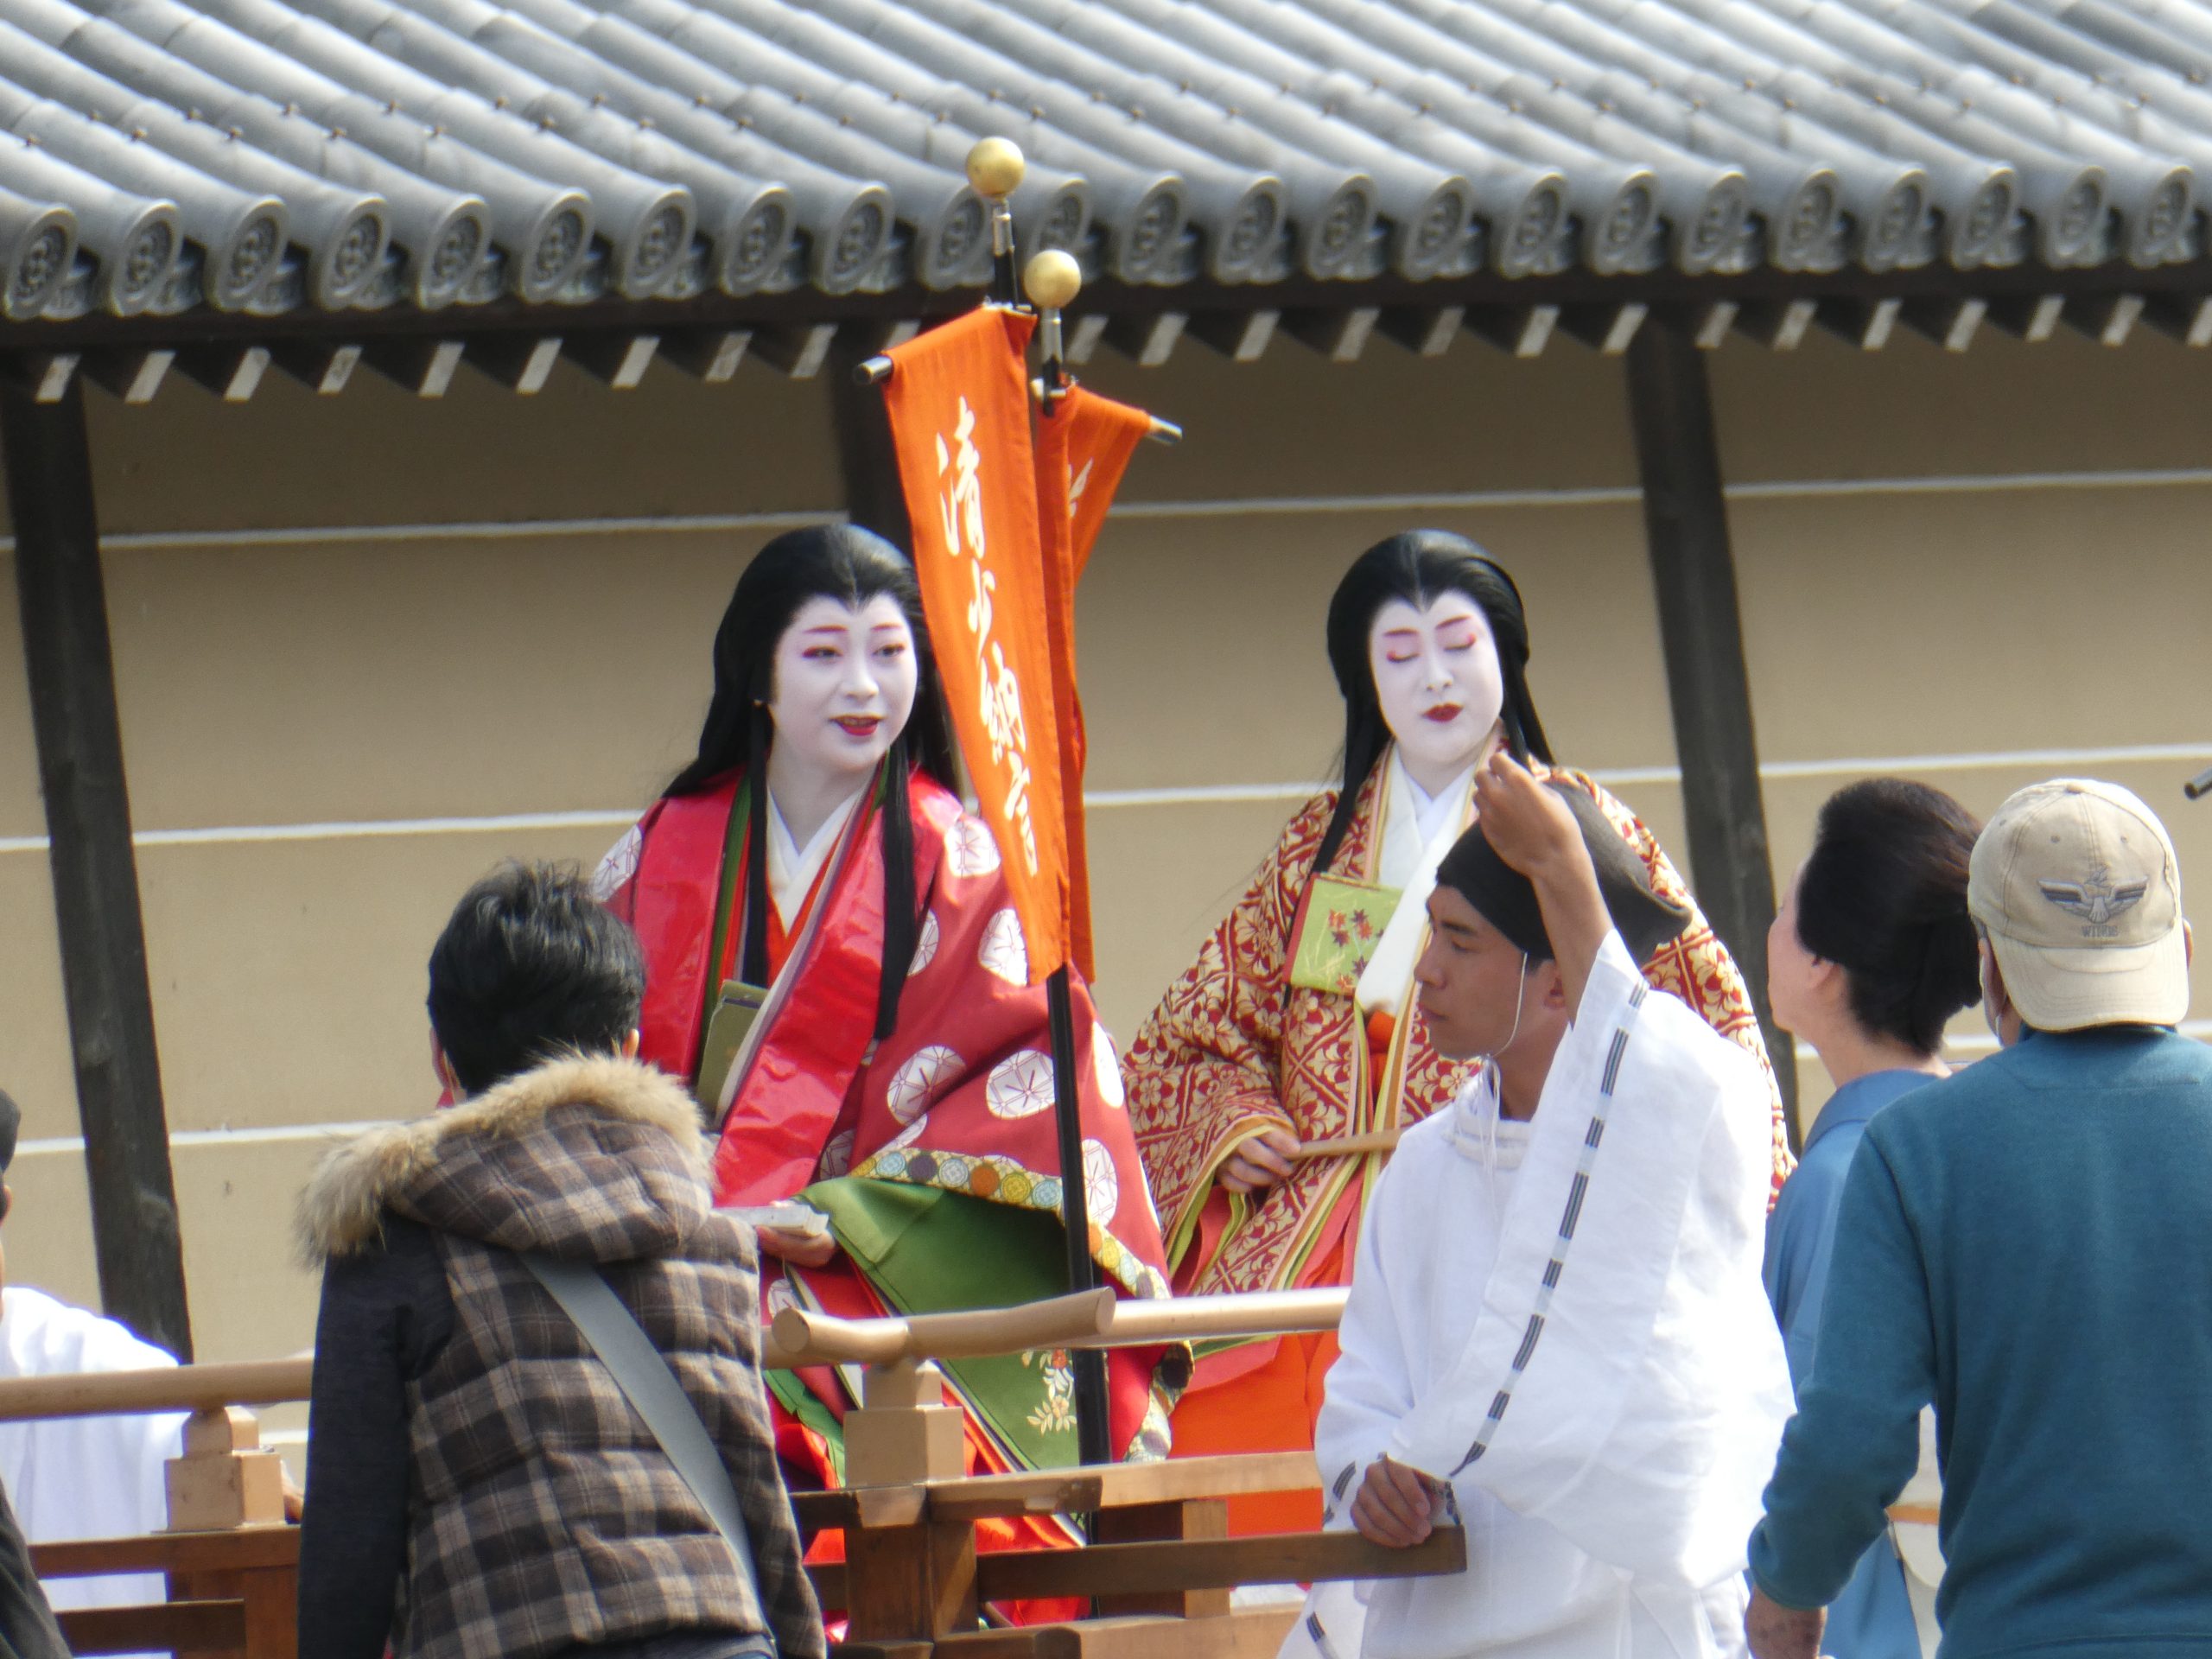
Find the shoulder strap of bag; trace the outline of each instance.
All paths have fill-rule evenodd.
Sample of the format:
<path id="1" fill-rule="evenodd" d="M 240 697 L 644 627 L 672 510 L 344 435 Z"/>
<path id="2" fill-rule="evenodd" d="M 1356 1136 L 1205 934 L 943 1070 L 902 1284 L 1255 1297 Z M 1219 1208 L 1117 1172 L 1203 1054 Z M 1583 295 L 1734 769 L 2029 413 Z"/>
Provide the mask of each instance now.
<path id="1" fill-rule="evenodd" d="M 669 1362 L 594 1268 L 556 1258 L 540 1252 L 518 1252 L 519 1258 L 572 1320 L 714 1522 L 748 1579 L 758 1584 L 753 1550 L 737 1493 L 709 1432 Z"/>

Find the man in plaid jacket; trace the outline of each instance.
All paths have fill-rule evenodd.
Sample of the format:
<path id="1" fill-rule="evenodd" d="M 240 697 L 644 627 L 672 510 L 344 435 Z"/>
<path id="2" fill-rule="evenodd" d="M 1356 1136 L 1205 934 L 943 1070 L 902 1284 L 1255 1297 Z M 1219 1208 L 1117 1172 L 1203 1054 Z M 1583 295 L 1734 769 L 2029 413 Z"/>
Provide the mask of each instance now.
<path id="1" fill-rule="evenodd" d="M 300 1651 L 323 1658 L 472 1659 L 824 1659 L 824 1634 L 775 1456 L 759 1362 L 757 1257 L 750 1232 L 712 1211 L 696 1108 L 678 1084 L 632 1059 L 644 969 L 633 939 L 567 871 L 510 864 L 465 895 L 431 958 L 429 1005 L 438 1072 L 459 1105 L 363 1135 L 328 1156 L 301 1201 L 302 1244 L 326 1272 L 317 1336 L 299 1605 Z M 672 1366 L 719 1448 L 742 1506 L 755 1560 L 741 1560 L 571 1320 L 515 1255 L 525 1249 L 594 1265 Z"/>

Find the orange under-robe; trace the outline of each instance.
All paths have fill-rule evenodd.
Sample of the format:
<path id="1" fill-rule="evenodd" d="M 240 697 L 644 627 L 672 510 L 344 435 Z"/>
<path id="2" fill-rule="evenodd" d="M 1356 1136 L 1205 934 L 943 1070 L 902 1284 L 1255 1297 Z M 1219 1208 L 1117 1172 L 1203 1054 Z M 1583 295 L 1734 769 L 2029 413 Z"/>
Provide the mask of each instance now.
<path id="1" fill-rule="evenodd" d="M 1276 1126 L 1307 1141 L 1404 1128 L 1451 1103 L 1468 1069 L 1434 1052 L 1416 1004 L 1368 1029 L 1350 995 L 1288 985 L 1294 930 L 1336 793 L 1325 791 L 1294 817 L 1248 890 L 1141 1028 L 1125 1061 L 1129 1111 L 1163 1224 L 1175 1287 L 1182 1294 L 1313 1287 L 1349 1283 L 1364 1196 L 1380 1157 L 1306 1160 L 1256 1204 L 1234 1203 L 1217 1179 L 1226 1158 L 1255 1130 Z M 1173 1456 L 1310 1448 L 1335 1339 L 1297 1337 L 1230 1349 L 1205 1357 L 1173 1417 Z M 1591 793 L 1643 858 L 1656 892 L 1692 906 L 1690 923 L 1644 967 L 1649 982 L 1676 995 L 1768 1065 L 1745 982 L 1656 839 L 1625 805 L 1583 774 L 1556 769 L 1556 775 Z M 1387 756 L 1370 774 L 1333 868 L 1347 878 L 1375 880 L 1389 767 Z M 1231 1500 L 1231 1529 L 1240 1532 L 1318 1526 L 1318 1493 Z M 1774 1188 L 1792 1167 L 1778 1088 L 1773 1090 Z"/>

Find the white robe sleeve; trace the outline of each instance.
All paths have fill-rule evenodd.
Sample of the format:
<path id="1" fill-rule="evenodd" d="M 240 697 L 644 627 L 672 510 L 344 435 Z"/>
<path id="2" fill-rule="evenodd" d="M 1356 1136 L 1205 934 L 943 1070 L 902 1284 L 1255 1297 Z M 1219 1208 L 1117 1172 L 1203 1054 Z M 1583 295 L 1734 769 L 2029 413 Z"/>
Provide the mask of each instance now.
<path id="1" fill-rule="evenodd" d="M 1385 1271 L 1387 1247 L 1381 1236 L 1395 1187 L 1392 1171 L 1387 1168 L 1370 1194 L 1357 1237 L 1353 1277 L 1338 1331 L 1339 1354 L 1325 1377 L 1325 1401 L 1315 1426 L 1315 1452 L 1324 1490 L 1325 1526 L 1348 1527 L 1351 1502 L 1366 1468 L 1382 1454 L 1393 1433 L 1414 1405 L 1409 1337 Z"/>
<path id="2" fill-rule="evenodd" d="M 1779 1338 L 1760 1281 L 1770 1108 L 1755 1064 L 1673 997 L 1649 989 L 1616 935 L 1608 938 L 1547 1080 L 1478 1315 L 1446 1388 L 1433 1394 L 1400 1423 L 1386 1447 L 1391 1457 L 1431 1474 L 1481 1486 L 1513 1510 L 1548 1523 L 1590 1555 L 1639 1576 L 1697 1587 L 1738 1573 L 1792 1396 Z"/>

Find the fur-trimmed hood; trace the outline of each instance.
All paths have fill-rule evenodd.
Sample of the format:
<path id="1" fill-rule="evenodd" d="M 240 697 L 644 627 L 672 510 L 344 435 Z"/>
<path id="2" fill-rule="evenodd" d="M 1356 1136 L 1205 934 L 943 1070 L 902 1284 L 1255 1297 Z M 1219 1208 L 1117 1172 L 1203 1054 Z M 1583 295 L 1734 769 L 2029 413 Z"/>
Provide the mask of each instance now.
<path id="1" fill-rule="evenodd" d="M 560 1058 L 515 1077 L 466 1102 L 423 1118 L 370 1131 L 331 1151 L 302 1195 L 296 1224 L 301 1253 L 310 1267 L 366 1249 L 379 1237 L 386 1209 L 436 1229 L 505 1249 L 537 1250 L 594 1262 L 624 1261 L 675 1250 L 711 1216 L 707 1154 L 698 1109 L 678 1081 L 636 1061 L 602 1057 Z"/>

